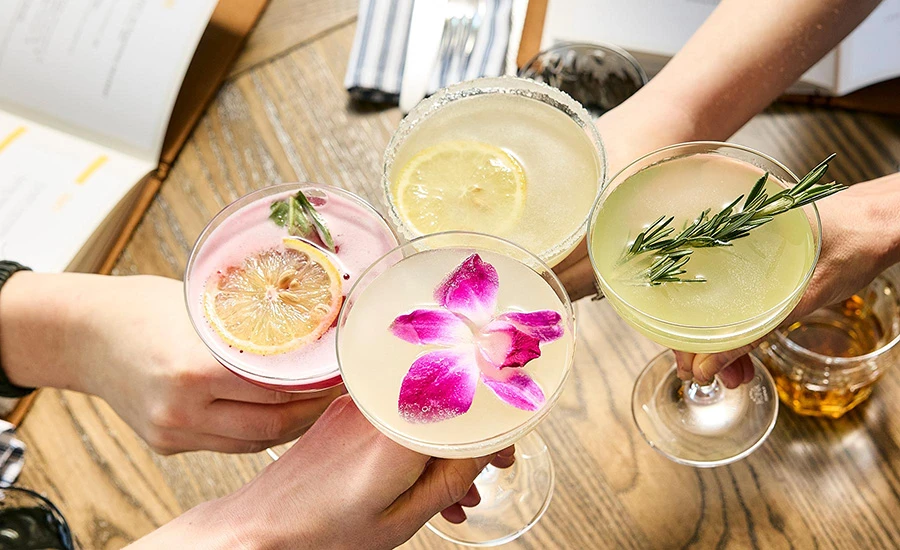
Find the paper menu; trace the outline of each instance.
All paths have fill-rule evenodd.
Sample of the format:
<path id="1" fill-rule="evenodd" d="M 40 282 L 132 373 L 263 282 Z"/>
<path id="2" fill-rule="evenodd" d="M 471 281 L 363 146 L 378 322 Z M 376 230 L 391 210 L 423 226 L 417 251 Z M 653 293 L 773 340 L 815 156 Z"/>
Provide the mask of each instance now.
<path id="1" fill-rule="evenodd" d="M 110 148 L 41 125 L 30 120 L 0 111 L 0 236 L 0 258 L 16 260 L 38 271 L 59 272 L 64 270 L 105 217 L 141 178 L 156 167 L 156 163 L 139 159 Z"/>
<path id="2" fill-rule="evenodd" d="M 217 2 L 213 0 L 5 0 L 0 3 L 0 259 L 13 259 L 40 271 L 62 271 L 71 267 L 83 248 L 144 176 L 158 168 L 162 146 L 172 109 L 188 67 Z"/>
<path id="3" fill-rule="evenodd" d="M 197 44 L 216 5 L 216 0 L 70 0 L 66 2 L 47 0 L 0 1 L 0 101 L 4 110 L 27 113 L 45 124 L 58 127 L 69 133 L 78 133 L 97 141 L 157 161 L 173 104 Z"/>

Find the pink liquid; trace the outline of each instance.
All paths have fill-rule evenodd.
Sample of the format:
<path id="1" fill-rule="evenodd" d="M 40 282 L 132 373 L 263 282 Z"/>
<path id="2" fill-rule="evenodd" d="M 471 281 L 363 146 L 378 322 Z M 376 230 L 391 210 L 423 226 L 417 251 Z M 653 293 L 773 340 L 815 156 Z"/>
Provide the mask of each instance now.
<path id="1" fill-rule="evenodd" d="M 203 304 L 203 294 L 210 277 L 217 276 L 219 271 L 242 263 L 245 258 L 270 248 L 283 248 L 282 238 L 288 235 L 286 229 L 278 226 L 269 217 L 271 203 L 296 193 L 301 188 L 325 220 L 334 240 L 339 263 L 336 268 L 344 273 L 342 287 L 345 297 L 361 272 L 398 244 L 396 238 L 384 220 L 360 200 L 325 186 L 293 186 L 288 190 L 264 196 L 240 208 L 226 217 L 206 238 L 197 249 L 186 274 L 186 291 L 189 312 L 199 335 L 219 361 L 243 378 L 264 386 L 291 391 L 305 391 L 328 388 L 340 383 L 335 347 L 335 331 L 333 327 L 314 343 L 283 354 L 263 356 L 233 348 L 222 340 L 206 319 Z"/>

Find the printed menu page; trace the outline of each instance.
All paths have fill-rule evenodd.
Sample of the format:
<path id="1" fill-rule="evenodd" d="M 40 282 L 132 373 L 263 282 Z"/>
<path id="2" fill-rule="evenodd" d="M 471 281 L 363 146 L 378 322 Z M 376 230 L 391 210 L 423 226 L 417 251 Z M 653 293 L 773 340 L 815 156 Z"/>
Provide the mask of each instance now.
<path id="1" fill-rule="evenodd" d="M 37 119 L 46 124 L 157 160 L 173 105 L 189 63 L 216 4 L 216 0 L 4 0 L 0 5 L 0 105 L 4 110 Z"/>
<path id="2" fill-rule="evenodd" d="M 62 271 L 70 267 L 103 222 L 146 175 L 158 166 L 160 152 L 171 112 L 187 68 L 216 5 L 216 0 L 5 0 L 0 3 L 0 259 L 16 260 L 40 271 Z"/>
<path id="3" fill-rule="evenodd" d="M 36 123 L 30 120 L 0 112 L 0 237 L 0 258 L 18 261 L 37 271 L 58 272 L 65 270 L 94 231 L 116 205 L 141 178 L 156 167 L 156 163 L 135 158 L 117 151 Z"/>

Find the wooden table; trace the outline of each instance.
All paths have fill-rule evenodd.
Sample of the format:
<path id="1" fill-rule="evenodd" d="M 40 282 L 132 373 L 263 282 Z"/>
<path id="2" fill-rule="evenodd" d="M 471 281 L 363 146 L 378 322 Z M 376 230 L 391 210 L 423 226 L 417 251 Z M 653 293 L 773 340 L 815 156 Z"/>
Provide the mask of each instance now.
<path id="1" fill-rule="evenodd" d="M 541 431 L 555 452 L 559 483 L 547 516 L 512 548 L 666 548 L 670 547 L 855 548 L 897 547 L 900 537 L 900 419 L 900 368 L 888 373 L 869 402 L 839 421 L 802 418 L 783 411 L 768 442 L 748 459 L 728 467 L 704 471 L 676 465 L 650 449 L 632 423 L 629 401 L 633 382 L 640 369 L 660 348 L 621 322 L 606 303 L 580 302 L 580 329 L 574 377 Z M 204 116 L 116 267 L 116 274 L 147 273 L 180 278 L 192 243 L 207 220 L 228 202 L 249 191 L 276 182 L 306 180 L 343 186 L 380 205 L 379 177 L 383 150 L 401 117 L 397 109 L 350 107 L 342 82 L 355 27 L 356 0 L 275 0 L 252 37 L 235 71 Z M 43 391 L 20 431 L 30 449 L 21 484 L 48 494 L 66 514 L 83 549 L 120 548 L 196 504 L 235 491 L 269 462 L 267 455 L 231 456 L 204 452 L 158 457 L 101 400 L 67 392 Z M 833 175 L 844 182 L 862 181 L 898 170 L 900 159 L 900 121 L 864 114 L 777 105 L 754 119 L 732 139 L 770 153 L 798 170 L 836 151 Z M 447 544 L 424 529 L 409 542 L 408 548 L 447 548 Z"/>

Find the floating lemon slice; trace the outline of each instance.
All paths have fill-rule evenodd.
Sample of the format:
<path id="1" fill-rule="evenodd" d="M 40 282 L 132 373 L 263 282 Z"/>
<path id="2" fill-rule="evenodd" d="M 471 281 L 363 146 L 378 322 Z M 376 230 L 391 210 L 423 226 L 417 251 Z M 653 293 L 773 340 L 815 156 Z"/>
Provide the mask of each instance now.
<path id="1" fill-rule="evenodd" d="M 412 231 L 422 235 L 449 230 L 464 230 L 500 234 L 507 230 L 521 217 L 525 202 L 526 180 L 523 167 L 515 158 L 498 147 L 475 141 L 447 141 L 425 149 L 412 158 L 402 170 L 394 183 L 393 190 L 396 208 L 399 215 Z"/>
<path id="2" fill-rule="evenodd" d="M 320 249 L 300 239 L 283 238 L 284 249 L 268 249 L 245 259 L 241 265 L 228 268 L 211 279 L 207 285 L 204 298 L 206 316 L 213 327 L 226 343 L 238 349 L 262 355 L 268 355 L 286 352 L 316 341 L 331 327 L 339 311 L 342 299 L 341 276 L 337 268 Z"/>

